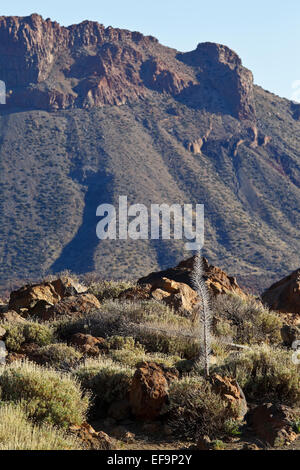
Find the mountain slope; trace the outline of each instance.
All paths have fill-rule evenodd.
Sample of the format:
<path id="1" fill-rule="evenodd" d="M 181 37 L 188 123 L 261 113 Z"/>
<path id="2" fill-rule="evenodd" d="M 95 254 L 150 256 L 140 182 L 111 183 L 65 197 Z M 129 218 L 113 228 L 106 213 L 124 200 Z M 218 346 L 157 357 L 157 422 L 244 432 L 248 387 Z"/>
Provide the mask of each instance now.
<path id="1" fill-rule="evenodd" d="M 299 267 L 300 240 L 298 234 L 300 215 L 300 131 L 296 105 L 254 86 L 251 73 L 243 67 L 238 56 L 225 46 L 208 43 L 200 44 L 194 52 L 182 53 L 161 45 L 153 38 L 88 22 L 66 28 L 35 15 L 26 18 L 0 17 L 0 77 L 7 85 L 7 105 L 0 108 L 0 283 L 3 287 L 9 279 L 32 278 L 46 272 L 70 269 L 76 272 L 97 271 L 105 277 L 139 277 L 147 271 L 172 265 L 183 257 L 183 244 L 178 241 L 99 241 L 96 237 L 96 207 L 103 202 L 117 204 L 119 195 L 127 195 L 129 203 L 205 203 L 205 254 L 213 264 L 220 265 L 246 285 L 262 289 L 273 279 Z"/>

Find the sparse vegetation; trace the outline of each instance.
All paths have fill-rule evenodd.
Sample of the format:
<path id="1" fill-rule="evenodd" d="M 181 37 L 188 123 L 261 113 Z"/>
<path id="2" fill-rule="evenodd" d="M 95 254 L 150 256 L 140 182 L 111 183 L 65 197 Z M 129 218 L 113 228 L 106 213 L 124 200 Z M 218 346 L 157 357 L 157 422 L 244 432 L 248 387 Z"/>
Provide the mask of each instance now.
<path id="1" fill-rule="evenodd" d="M 0 450 L 79 450 L 82 446 L 79 440 L 65 431 L 54 427 L 48 424 L 35 425 L 29 418 L 21 404 L 2 403 L 0 406 Z"/>
<path id="2" fill-rule="evenodd" d="M 103 280 L 98 282 L 91 283 L 89 287 L 89 291 L 97 297 L 100 301 L 108 299 L 117 299 L 120 294 L 124 291 L 128 289 L 133 286 L 133 283 L 126 281 L 107 281 Z"/>
<path id="3" fill-rule="evenodd" d="M 43 422 L 63 427 L 67 427 L 72 424 L 80 424 L 84 421 L 89 405 L 89 399 L 87 394 L 84 395 L 78 381 L 70 376 L 39 365 L 25 361 L 23 362 L 15 362 L 4 367 L 0 374 L 0 386 L 1 394 L 0 399 L 3 401 L 22 402 L 28 416 L 37 422 Z"/>
<path id="4" fill-rule="evenodd" d="M 153 362 L 166 367 L 177 368 L 179 379 L 169 383 L 168 399 L 161 410 L 160 419 L 171 432 L 171 438 L 194 442 L 199 437 L 208 435 L 211 440 L 210 447 L 216 450 L 225 448 L 229 438 L 243 438 L 243 423 L 237 419 L 239 412 L 214 391 L 202 365 L 198 359 L 202 344 L 202 332 L 193 315 L 183 317 L 163 303 L 155 300 L 125 301 L 116 298 L 118 286 L 108 284 L 109 290 L 102 293 L 101 309 L 74 319 L 67 317 L 40 323 L 32 320 L 22 323 L 2 322 L 6 331 L 5 342 L 10 353 L 21 352 L 33 361 L 13 362 L 0 368 L 0 419 L 2 410 L 4 423 L 16 421 L 22 429 L 9 424 L 7 437 L 1 435 L 4 429 L 0 421 L 0 448 L 33 449 L 55 448 L 59 449 L 80 448 L 84 444 L 68 434 L 66 430 L 71 424 L 80 425 L 87 419 L 98 416 L 105 417 L 108 424 L 116 402 L 128 413 L 129 393 L 136 366 L 142 362 Z M 242 299 L 232 295 L 222 295 L 215 299 L 212 306 L 213 314 L 211 345 L 211 371 L 236 379 L 245 393 L 248 403 L 272 402 L 285 404 L 296 409 L 300 404 L 299 366 L 292 363 L 291 356 L 292 352 L 282 347 L 280 336 L 281 320 L 277 314 L 269 311 L 255 298 Z M 85 344 L 74 347 L 71 339 L 74 333 L 84 333 L 78 336 L 83 340 L 90 340 L 95 357 L 91 358 Z M 93 346 L 94 339 L 90 335 L 103 338 L 100 350 Z M 299 431 L 298 414 L 292 423 L 295 433 Z"/>
<path id="5" fill-rule="evenodd" d="M 244 391 L 248 400 L 253 400 L 257 402 L 269 401 L 283 403 L 293 406 L 300 406 L 300 382 L 299 365 L 293 364 L 291 356 L 291 352 L 283 349 L 273 347 L 264 344 L 259 346 L 254 346 L 250 349 L 230 355 L 225 361 L 224 365 L 216 369 L 221 373 L 235 377 Z"/>
<path id="6" fill-rule="evenodd" d="M 23 344 L 28 343 L 34 343 L 40 346 L 44 346 L 50 344 L 53 340 L 53 333 L 52 329 L 49 325 L 35 322 L 27 321 L 29 322 L 16 324 L 14 323 L 3 323 L 3 327 L 5 328 L 6 332 L 5 340 L 6 346 L 8 350 L 14 352 L 18 352 L 21 348 Z"/>
<path id="7" fill-rule="evenodd" d="M 86 362 L 75 369 L 73 374 L 80 382 L 85 390 L 91 390 L 103 405 L 112 403 L 112 402 L 126 398 L 129 391 L 131 381 L 134 371 L 132 368 L 119 364 L 108 358 L 89 359 Z"/>
<path id="8" fill-rule="evenodd" d="M 222 400 L 219 395 L 215 394 L 212 390 L 209 382 L 202 377 L 185 377 L 171 385 L 169 399 L 170 399 L 169 412 L 169 425 L 173 433 L 187 439 L 194 440 L 196 435 L 207 435 L 215 437 L 226 433 L 226 423 L 229 418 L 235 414 L 235 410 L 233 408 L 229 410 L 225 403 Z"/>
<path id="9" fill-rule="evenodd" d="M 35 354 L 41 364 L 47 364 L 52 367 L 59 368 L 69 367 L 73 366 L 81 359 L 82 355 L 79 351 L 74 348 L 63 343 L 57 343 L 44 346 L 36 350 Z"/>
<path id="10" fill-rule="evenodd" d="M 215 315 L 214 326 L 214 334 L 218 337 L 222 337 L 230 341 L 242 344 L 258 344 L 262 342 L 272 344 L 277 344 L 281 342 L 280 330 L 282 326 L 282 321 L 277 313 L 271 312 L 253 297 L 244 299 L 236 295 L 226 295 L 218 296 L 214 299 L 212 307 Z"/>

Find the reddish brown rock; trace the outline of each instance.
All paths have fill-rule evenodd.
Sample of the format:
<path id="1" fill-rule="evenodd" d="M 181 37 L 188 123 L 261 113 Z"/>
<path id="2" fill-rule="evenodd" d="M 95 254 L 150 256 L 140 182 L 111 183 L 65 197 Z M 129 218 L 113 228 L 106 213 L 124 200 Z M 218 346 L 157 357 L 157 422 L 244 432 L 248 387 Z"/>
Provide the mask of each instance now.
<path id="1" fill-rule="evenodd" d="M 85 449 L 94 450 L 111 450 L 115 449 L 115 443 L 107 434 L 102 431 L 97 432 L 87 423 L 85 423 L 80 426 L 74 425 L 70 427 L 70 432 L 76 435 L 82 442 Z"/>
<path id="2" fill-rule="evenodd" d="M 247 296 L 238 285 L 235 278 L 228 275 L 218 267 L 213 266 L 208 263 L 207 259 L 203 258 L 204 276 L 207 285 L 212 295 L 233 293 L 245 298 Z M 160 280 L 164 278 L 188 285 L 189 287 L 193 288 L 192 280 L 191 276 L 195 257 L 192 257 L 181 262 L 174 268 L 170 268 L 166 270 L 158 272 L 154 272 L 145 277 L 139 279 L 138 283 L 139 285 L 150 284 L 158 287 Z"/>
<path id="3" fill-rule="evenodd" d="M 228 405 L 228 409 L 232 409 L 234 414 L 237 419 L 243 419 L 246 414 L 248 410 L 247 403 L 243 392 L 235 379 L 230 377 L 223 377 L 215 373 L 211 378 L 211 382 L 213 391 L 219 395 Z"/>
<path id="4" fill-rule="evenodd" d="M 152 284 L 151 297 L 162 301 L 171 307 L 172 307 L 178 312 L 182 314 L 189 313 L 193 312 L 194 309 L 199 300 L 196 293 L 189 285 L 171 280 L 167 278 L 163 277 L 158 279 Z"/>
<path id="5" fill-rule="evenodd" d="M 244 68 L 237 54 L 225 46 L 209 43 L 199 44 L 196 50 L 189 53 L 181 54 L 174 50 L 161 46 L 156 39 L 150 36 L 146 37 L 139 33 L 104 26 L 96 22 L 86 21 L 66 28 L 49 19 L 45 20 L 39 15 L 35 14 L 27 17 L 0 17 L 0 59 L 1 77 L 9 86 L 7 97 L 7 106 L 44 109 L 50 111 L 75 107 L 87 108 L 108 105 L 121 105 L 127 102 L 147 97 L 153 90 L 173 96 L 196 93 L 198 101 L 203 102 L 206 98 L 206 89 L 199 95 L 202 83 L 208 83 L 223 101 L 229 112 L 239 119 L 253 120 L 255 116 L 253 93 L 253 80 L 251 72 Z"/>
<path id="6" fill-rule="evenodd" d="M 257 436 L 270 445 L 276 447 L 291 443 L 297 438 L 297 434 L 293 430 L 292 421 L 293 423 L 293 411 L 284 405 L 277 404 L 265 403 L 255 408 L 251 413 L 249 417 L 249 423 Z"/>
<path id="7" fill-rule="evenodd" d="M 67 297 L 58 302 L 53 306 L 45 310 L 40 314 L 40 318 L 45 321 L 46 320 L 54 319 L 61 316 L 65 316 L 80 317 L 90 313 L 94 310 L 100 309 L 100 303 L 96 297 L 92 294 L 79 294 L 81 295 Z"/>
<path id="8" fill-rule="evenodd" d="M 177 282 L 164 277 L 155 280 L 152 285 L 150 284 L 141 284 L 128 289 L 119 295 L 119 299 L 134 301 L 137 301 L 153 299 L 160 301 L 162 301 L 174 309 L 179 313 L 185 315 L 192 313 L 194 308 L 198 301 L 197 293 L 187 284 Z"/>
<path id="9" fill-rule="evenodd" d="M 285 313 L 289 313 L 300 314 L 300 269 L 298 269 L 290 274 L 290 275 L 275 283 L 262 294 L 262 298 L 263 302 L 269 306 L 273 310 L 279 311 Z"/>
<path id="10" fill-rule="evenodd" d="M 75 333 L 71 338 L 70 343 L 75 346 L 84 354 L 91 356 L 98 356 L 102 352 L 107 352 L 108 348 L 107 343 L 104 338 L 98 337 L 94 337 L 91 335 L 79 333 Z"/>
<path id="11" fill-rule="evenodd" d="M 136 301 L 149 300 L 149 299 L 151 295 L 151 285 L 145 285 L 145 284 L 141 286 L 137 285 L 133 287 L 129 288 L 124 291 L 122 291 L 118 297 L 121 300 Z"/>
<path id="12" fill-rule="evenodd" d="M 64 297 L 81 293 L 86 291 L 87 289 L 71 279 L 67 277 L 66 278 L 54 280 L 54 281 L 31 285 L 27 285 L 11 293 L 8 308 L 17 312 L 19 312 L 23 309 L 27 309 L 29 313 L 38 316 L 43 313 L 44 310 L 54 305 Z"/>
<path id="13" fill-rule="evenodd" d="M 162 366 L 152 362 L 143 362 L 138 365 L 132 381 L 130 392 L 130 401 L 132 412 L 138 419 L 151 421 L 156 419 L 159 416 L 163 406 L 166 403 L 168 395 L 168 386 L 171 381 L 177 380 L 178 376 L 178 372 L 176 370 L 164 368 Z"/>

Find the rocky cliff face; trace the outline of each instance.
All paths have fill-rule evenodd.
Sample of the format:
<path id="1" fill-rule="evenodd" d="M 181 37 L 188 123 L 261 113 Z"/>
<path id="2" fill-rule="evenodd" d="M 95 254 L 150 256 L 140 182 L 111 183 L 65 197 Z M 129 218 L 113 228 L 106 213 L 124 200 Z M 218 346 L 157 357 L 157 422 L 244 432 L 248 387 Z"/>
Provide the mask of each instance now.
<path id="1" fill-rule="evenodd" d="M 161 45 L 154 37 L 146 37 L 139 33 L 110 28 L 88 21 L 65 28 L 36 14 L 26 18 L 0 17 L 0 80 L 6 81 L 7 105 L 0 105 L 0 285 L 10 289 L 24 280 L 39 278 L 47 273 L 69 269 L 75 272 L 97 271 L 105 278 L 139 278 L 146 272 L 160 271 L 188 256 L 181 240 L 98 240 L 96 236 L 96 208 L 102 203 L 118 204 L 119 195 L 128 195 L 128 203 L 159 204 L 203 203 L 205 207 L 205 255 L 216 266 L 220 265 L 237 277 L 240 286 L 254 286 L 255 291 L 261 291 L 278 278 L 299 267 L 300 147 L 299 110 L 297 105 L 254 86 L 251 72 L 244 68 L 237 54 L 225 46 L 209 43 L 200 44 L 193 52 L 182 53 Z"/>
<path id="2" fill-rule="evenodd" d="M 154 37 L 146 37 L 139 33 L 105 27 L 98 23 L 87 21 L 67 28 L 35 14 L 28 17 L 0 17 L 0 79 L 5 81 L 8 89 L 8 106 L 53 110 L 77 107 L 88 108 L 109 105 L 122 105 L 129 101 L 147 97 L 150 89 L 178 97 L 183 93 L 187 96 L 196 94 L 198 100 L 202 100 L 202 85 L 207 83 L 218 92 L 229 113 L 240 119 L 255 119 L 252 73 L 242 66 L 240 58 L 227 47 L 209 43 L 199 44 L 196 50 L 184 55 L 160 45 Z"/>

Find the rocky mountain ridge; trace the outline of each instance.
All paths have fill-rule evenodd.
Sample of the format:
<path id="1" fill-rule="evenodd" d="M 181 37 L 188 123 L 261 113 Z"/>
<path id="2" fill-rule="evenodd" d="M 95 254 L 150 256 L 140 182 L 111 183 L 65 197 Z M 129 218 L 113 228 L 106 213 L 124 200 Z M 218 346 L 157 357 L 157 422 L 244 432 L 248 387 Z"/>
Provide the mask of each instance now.
<path id="1" fill-rule="evenodd" d="M 178 53 L 174 50 L 161 47 L 156 39 L 139 33 L 105 27 L 95 22 L 88 21 L 65 28 L 50 20 L 45 20 L 40 16 L 35 14 L 25 18 L 11 17 L 0 17 L 0 50 L 2 77 L 9 87 L 8 105 L 51 110 L 78 107 L 89 108 L 93 106 L 120 105 L 137 98 L 146 98 L 148 89 L 178 97 L 182 94 L 197 96 L 202 78 L 206 81 L 213 81 L 215 87 L 225 98 L 233 114 L 239 118 L 253 120 L 255 116 L 255 108 L 253 96 L 253 78 L 251 72 L 242 67 L 240 58 L 228 48 L 219 44 L 203 43 L 190 53 Z M 181 66 L 180 62 L 184 63 L 185 67 Z M 6 68 L 7 61 L 10 65 Z"/>
<path id="2" fill-rule="evenodd" d="M 297 105 L 254 86 L 252 75 L 235 52 L 220 44 L 200 43 L 194 51 L 184 53 L 165 47 L 152 37 L 87 21 L 67 28 L 37 15 L 26 17 L 0 17 L 0 79 L 6 82 L 8 104 L 0 106 L 0 284 L 39 277 L 43 274 L 68 269 L 75 272 L 98 271 L 106 278 L 137 278 L 145 272 L 163 269 L 183 258 L 183 243 L 171 241 L 116 240 L 99 242 L 94 231 L 97 224 L 96 207 L 103 202 L 115 204 L 120 194 L 128 194 L 128 203 L 203 203 L 205 207 L 205 254 L 215 265 L 220 265 L 237 277 L 240 284 L 261 291 L 274 280 L 299 267 L 299 240 L 300 174 L 299 153 L 300 137 Z"/>

